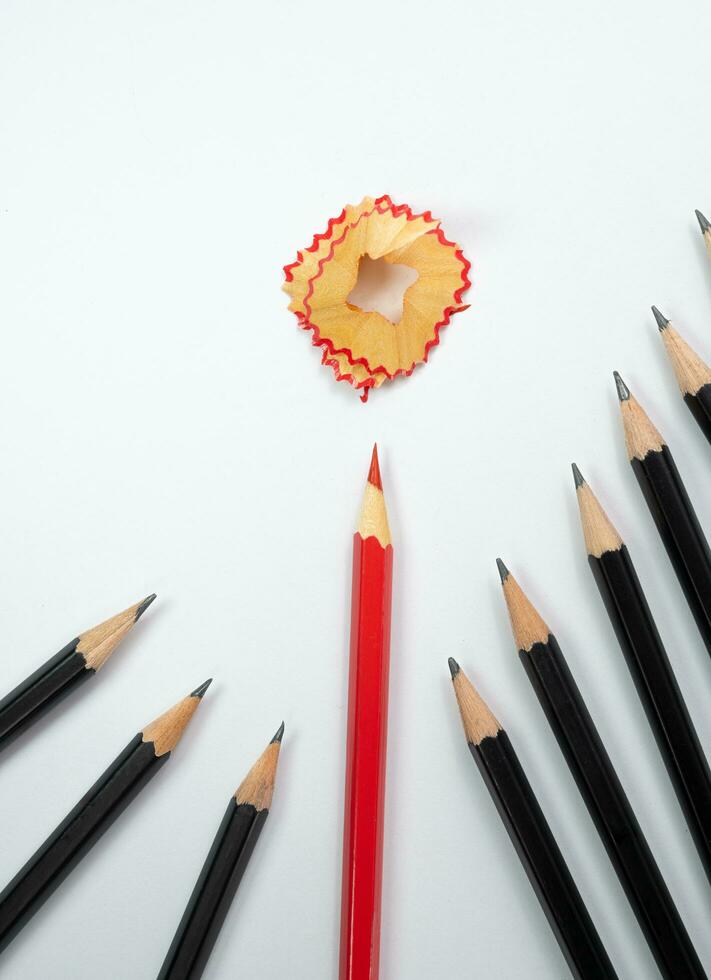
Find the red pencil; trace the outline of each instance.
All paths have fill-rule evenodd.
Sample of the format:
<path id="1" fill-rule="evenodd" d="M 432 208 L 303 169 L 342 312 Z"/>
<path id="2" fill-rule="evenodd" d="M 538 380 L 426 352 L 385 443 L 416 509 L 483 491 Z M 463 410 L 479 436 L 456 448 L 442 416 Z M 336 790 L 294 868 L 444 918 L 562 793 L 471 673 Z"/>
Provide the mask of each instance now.
<path id="1" fill-rule="evenodd" d="M 388 699 L 389 660 L 393 551 L 375 446 L 357 530 L 354 537 L 346 783 L 345 796 L 340 955 L 340 980 L 377 980 L 379 972 L 379 950 Z"/>

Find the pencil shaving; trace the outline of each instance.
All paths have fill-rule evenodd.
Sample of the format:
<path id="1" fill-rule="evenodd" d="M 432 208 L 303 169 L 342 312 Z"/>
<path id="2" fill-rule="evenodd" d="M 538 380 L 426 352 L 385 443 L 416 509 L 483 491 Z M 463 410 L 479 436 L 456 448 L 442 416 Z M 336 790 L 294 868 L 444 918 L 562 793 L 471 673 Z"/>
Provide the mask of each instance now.
<path id="1" fill-rule="evenodd" d="M 470 285 L 468 274 L 470 266 L 460 247 L 444 238 L 439 222 L 428 212 L 417 215 L 406 205 L 395 205 L 388 195 L 377 198 L 366 197 L 358 206 L 348 205 L 337 218 L 330 220 L 325 233 L 316 235 L 311 246 L 297 254 L 297 260 L 284 268 L 286 279 L 283 287 L 292 299 L 289 306 L 303 329 L 313 331 L 313 345 L 322 348 L 322 363 L 332 368 L 337 380 L 350 383 L 366 401 L 370 390 L 399 375 L 411 375 L 417 365 L 427 361 L 430 350 L 439 343 L 439 333 L 455 313 L 468 308 L 460 300 Z M 401 321 L 395 324 L 377 311 L 366 311 L 348 301 L 357 282 L 360 260 L 365 256 L 411 267 L 418 277 L 405 291 Z"/>

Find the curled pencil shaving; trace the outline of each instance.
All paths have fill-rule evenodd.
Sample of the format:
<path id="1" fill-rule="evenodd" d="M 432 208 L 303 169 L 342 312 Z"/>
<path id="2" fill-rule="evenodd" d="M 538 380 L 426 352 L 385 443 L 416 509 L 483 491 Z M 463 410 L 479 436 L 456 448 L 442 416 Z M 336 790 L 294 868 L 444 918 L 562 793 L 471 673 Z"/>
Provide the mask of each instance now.
<path id="1" fill-rule="evenodd" d="M 367 196 L 358 206 L 347 205 L 338 217 L 330 219 L 325 232 L 315 235 L 311 245 L 297 254 L 297 260 L 285 267 L 284 289 L 292 299 L 289 306 L 303 329 L 312 331 L 312 344 L 322 349 L 322 363 L 332 368 L 337 380 L 350 382 L 365 402 L 371 389 L 399 375 L 410 376 L 418 364 L 427 362 L 430 350 L 439 344 L 440 329 L 448 324 L 453 314 L 468 308 L 460 301 L 471 284 L 468 276 L 470 265 L 459 246 L 447 239 L 429 211 L 417 215 L 406 205 L 395 205 L 387 194 L 376 199 Z M 357 282 L 360 260 L 366 255 L 372 259 L 408 266 L 417 272 L 417 279 L 404 291 L 402 319 L 396 325 L 377 311 L 364 311 L 347 300 Z"/>

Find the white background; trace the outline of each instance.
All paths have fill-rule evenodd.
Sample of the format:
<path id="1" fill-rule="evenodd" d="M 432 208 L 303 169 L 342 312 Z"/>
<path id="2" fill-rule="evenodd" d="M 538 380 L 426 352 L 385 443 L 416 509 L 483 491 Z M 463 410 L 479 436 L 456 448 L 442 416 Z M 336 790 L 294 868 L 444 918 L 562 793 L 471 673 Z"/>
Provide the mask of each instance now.
<path id="1" fill-rule="evenodd" d="M 692 209 L 711 211 L 708 57 L 711 7 L 703 3 L 364 3 L 4 2 L 0 11 L 0 404 L 1 425 L 0 687 L 8 690 L 74 635 L 154 590 L 160 597 L 100 676 L 1 757 L 0 880 L 8 880 L 137 730 L 210 674 L 216 681 L 172 760 L 2 956 L 3 978 L 130 979 L 155 976 L 229 796 L 283 718 L 287 728 L 272 814 L 205 975 L 311 979 L 336 976 L 351 540 L 373 440 L 378 438 L 396 553 L 382 960 L 382 980 L 567 977 L 565 965 L 465 746 L 445 660 L 458 658 L 504 722 L 622 978 L 656 977 L 654 965 L 513 649 L 493 558 L 503 556 L 556 632 L 700 954 L 711 969 L 710 893 L 586 563 L 568 463 L 576 459 L 629 545 L 703 742 L 711 753 L 711 667 L 626 461 L 611 373 L 617 367 L 671 444 L 702 522 L 711 529 L 711 451 L 681 401 L 648 307 L 657 302 L 702 354 L 711 358 L 711 270 Z M 386 192 L 420 210 L 430 208 L 474 263 L 471 309 L 455 318 L 426 367 L 376 392 L 364 406 L 349 386 L 336 383 L 286 308 L 281 269 L 345 203 Z"/>

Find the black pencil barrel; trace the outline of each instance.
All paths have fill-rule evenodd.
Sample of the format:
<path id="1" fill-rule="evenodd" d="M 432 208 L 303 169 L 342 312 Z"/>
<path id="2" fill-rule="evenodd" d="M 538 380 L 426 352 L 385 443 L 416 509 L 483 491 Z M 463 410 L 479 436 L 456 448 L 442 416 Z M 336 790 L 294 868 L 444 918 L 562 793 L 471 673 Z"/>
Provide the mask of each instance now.
<path id="1" fill-rule="evenodd" d="M 711 772 L 631 560 L 624 544 L 619 550 L 604 552 L 600 558 L 589 556 L 589 563 L 674 788 L 707 875 L 711 880 Z"/>
<path id="2" fill-rule="evenodd" d="M 496 737 L 486 737 L 477 745 L 469 744 L 470 749 L 573 976 L 578 980 L 613 980 L 617 976 L 548 824 L 506 733 L 501 730 Z"/>
<path id="3" fill-rule="evenodd" d="M 158 976 L 158 980 L 197 980 L 203 972 L 268 814 L 268 809 L 258 810 L 250 803 L 238 804 L 233 796 L 230 801 Z"/>
<path id="4" fill-rule="evenodd" d="M 698 425 L 709 442 L 711 443 L 711 384 L 707 384 L 699 388 L 695 394 L 684 394 L 684 400 Z"/>
<path id="5" fill-rule="evenodd" d="M 661 451 L 651 451 L 641 460 L 632 458 L 631 465 L 693 615 L 708 650 L 711 654 L 711 552 L 668 447 L 664 445 Z"/>
<path id="6" fill-rule="evenodd" d="M 170 752 L 156 757 L 153 744 L 144 742 L 140 733 L 129 744 L 0 894 L 0 951 L 4 949 L 67 876 L 147 782 L 169 758 Z"/>
<path id="7" fill-rule="evenodd" d="M 87 668 L 84 656 L 76 651 L 78 637 L 42 665 L 0 701 L 0 751 L 7 747 L 13 740 L 65 697 L 94 675 L 95 671 Z"/>
<path id="8" fill-rule="evenodd" d="M 662 975 L 668 980 L 687 978 L 702 980 L 706 975 L 619 780 L 554 636 L 550 635 L 547 643 L 535 643 L 529 651 L 520 651 L 521 660 L 626 894 Z"/>

